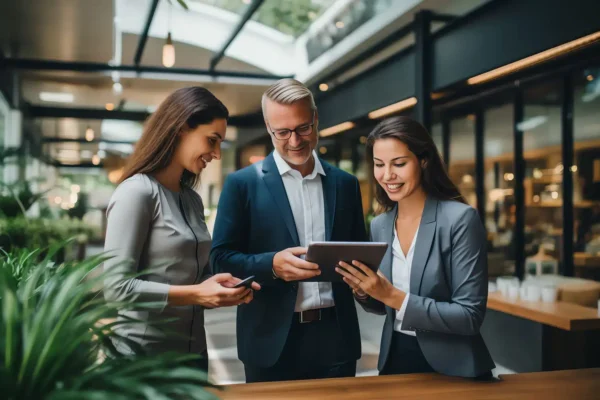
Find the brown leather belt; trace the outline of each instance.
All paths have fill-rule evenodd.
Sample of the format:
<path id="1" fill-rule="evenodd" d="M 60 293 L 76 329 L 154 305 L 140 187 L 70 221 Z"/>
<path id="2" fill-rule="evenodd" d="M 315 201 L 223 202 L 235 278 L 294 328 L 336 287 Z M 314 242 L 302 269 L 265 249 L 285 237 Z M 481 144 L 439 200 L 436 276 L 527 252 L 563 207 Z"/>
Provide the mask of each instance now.
<path id="1" fill-rule="evenodd" d="M 307 323 L 312 322 L 329 319 L 333 319 L 335 316 L 335 307 L 329 307 L 327 308 L 315 309 L 298 312 L 294 312 L 294 319 L 302 323 Z"/>

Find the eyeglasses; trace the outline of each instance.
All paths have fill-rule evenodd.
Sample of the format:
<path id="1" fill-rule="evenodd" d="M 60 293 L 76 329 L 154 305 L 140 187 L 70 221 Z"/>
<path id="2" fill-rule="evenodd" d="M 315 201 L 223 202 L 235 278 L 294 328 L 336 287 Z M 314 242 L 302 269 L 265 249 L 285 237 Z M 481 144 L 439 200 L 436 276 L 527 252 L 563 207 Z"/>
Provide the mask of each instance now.
<path id="1" fill-rule="evenodd" d="M 314 126 L 315 122 L 315 114 L 313 111 L 313 119 L 312 123 L 304 125 L 299 126 L 294 129 L 285 129 L 270 131 L 270 132 L 276 139 L 281 140 L 286 140 L 290 138 L 293 132 L 300 136 L 307 136 L 313 133 Z M 270 130 L 270 126 L 267 122 L 267 125 Z"/>

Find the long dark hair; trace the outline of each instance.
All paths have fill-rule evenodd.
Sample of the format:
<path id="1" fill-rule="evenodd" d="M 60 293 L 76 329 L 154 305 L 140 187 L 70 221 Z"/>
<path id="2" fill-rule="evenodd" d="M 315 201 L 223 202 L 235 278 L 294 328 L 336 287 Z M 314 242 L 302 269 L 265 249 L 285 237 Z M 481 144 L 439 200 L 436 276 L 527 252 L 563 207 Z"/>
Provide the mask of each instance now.
<path id="1" fill-rule="evenodd" d="M 137 143 L 120 179 L 121 182 L 138 173 L 150 174 L 165 168 L 169 165 L 173 157 L 176 147 L 179 142 L 179 135 L 182 130 L 194 129 L 199 125 L 208 124 L 217 119 L 228 119 L 229 113 L 224 104 L 205 88 L 199 87 L 185 87 L 177 90 L 167 97 L 147 121 L 141 138 Z M 181 184 L 192 188 L 197 185 L 200 176 L 185 170 L 181 178 Z"/>
<path id="2" fill-rule="evenodd" d="M 373 174 L 373 148 L 376 140 L 391 138 L 396 139 L 406 144 L 410 151 L 416 155 L 419 161 L 423 160 L 421 185 L 426 193 L 441 200 L 453 200 L 468 204 L 456 186 L 450 179 L 435 143 L 426 129 L 418 122 L 408 117 L 399 116 L 387 119 L 378 124 L 368 136 L 366 147 L 367 161 L 371 168 L 371 174 Z M 390 211 L 397 203 L 391 200 L 383 188 L 373 179 L 375 186 L 375 197 L 381 208 L 381 212 Z"/>

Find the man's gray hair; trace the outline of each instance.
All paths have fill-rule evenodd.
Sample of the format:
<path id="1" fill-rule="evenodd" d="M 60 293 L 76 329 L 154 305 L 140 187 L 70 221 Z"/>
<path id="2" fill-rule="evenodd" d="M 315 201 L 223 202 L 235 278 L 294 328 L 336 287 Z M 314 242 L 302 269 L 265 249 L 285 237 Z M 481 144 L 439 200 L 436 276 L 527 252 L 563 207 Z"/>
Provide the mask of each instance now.
<path id="1" fill-rule="evenodd" d="M 261 103 L 262 107 L 263 115 L 266 115 L 266 100 L 268 99 L 277 103 L 287 105 L 292 104 L 304 99 L 309 99 L 311 108 L 313 110 L 317 110 L 312 92 L 302 83 L 300 81 L 290 78 L 284 78 L 271 85 L 263 94 Z"/>

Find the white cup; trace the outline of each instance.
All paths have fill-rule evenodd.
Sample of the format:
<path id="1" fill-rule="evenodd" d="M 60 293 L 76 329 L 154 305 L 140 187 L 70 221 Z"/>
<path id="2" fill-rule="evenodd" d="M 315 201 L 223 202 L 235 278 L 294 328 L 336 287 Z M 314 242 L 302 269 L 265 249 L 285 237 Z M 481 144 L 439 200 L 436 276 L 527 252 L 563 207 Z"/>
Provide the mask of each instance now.
<path id="1" fill-rule="evenodd" d="M 527 300 L 530 301 L 535 302 L 540 300 L 541 296 L 541 290 L 539 286 L 532 284 L 527 286 Z"/>
<path id="2" fill-rule="evenodd" d="M 552 286 L 543 286 L 541 290 L 541 297 L 543 302 L 556 302 L 558 295 L 558 293 L 556 287 Z"/>
<path id="3" fill-rule="evenodd" d="M 497 285 L 495 282 L 489 281 L 488 284 L 488 292 L 491 293 L 496 292 L 498 290 Z"/>
<path id="4" fill-rule="evenodd" d="M 505 297 L 509 295 L 509 289 L 510 285 L 515 283 L 519 284 L 519 280 L 517 277 L 507 276 L 501 276 L 503 277 L 498 277 L 496 282 L 498 287 L 498 289 L 501 293 Z"/>
<path id="5" fill-rule="evenodd" d="M 517 284 L 510 284 L 508 288 L 508 298 L 513 301 L 518 299 L 519 298 L 519 294 L 520 286 Z"/>
<path id="6" fill-rule="evenodd" d="M 527 284 L 524 282 L 521 286 L 520 288 L 519 295 L 522 300 L 527 300 L 527 290 L 528 284 Z"/>

